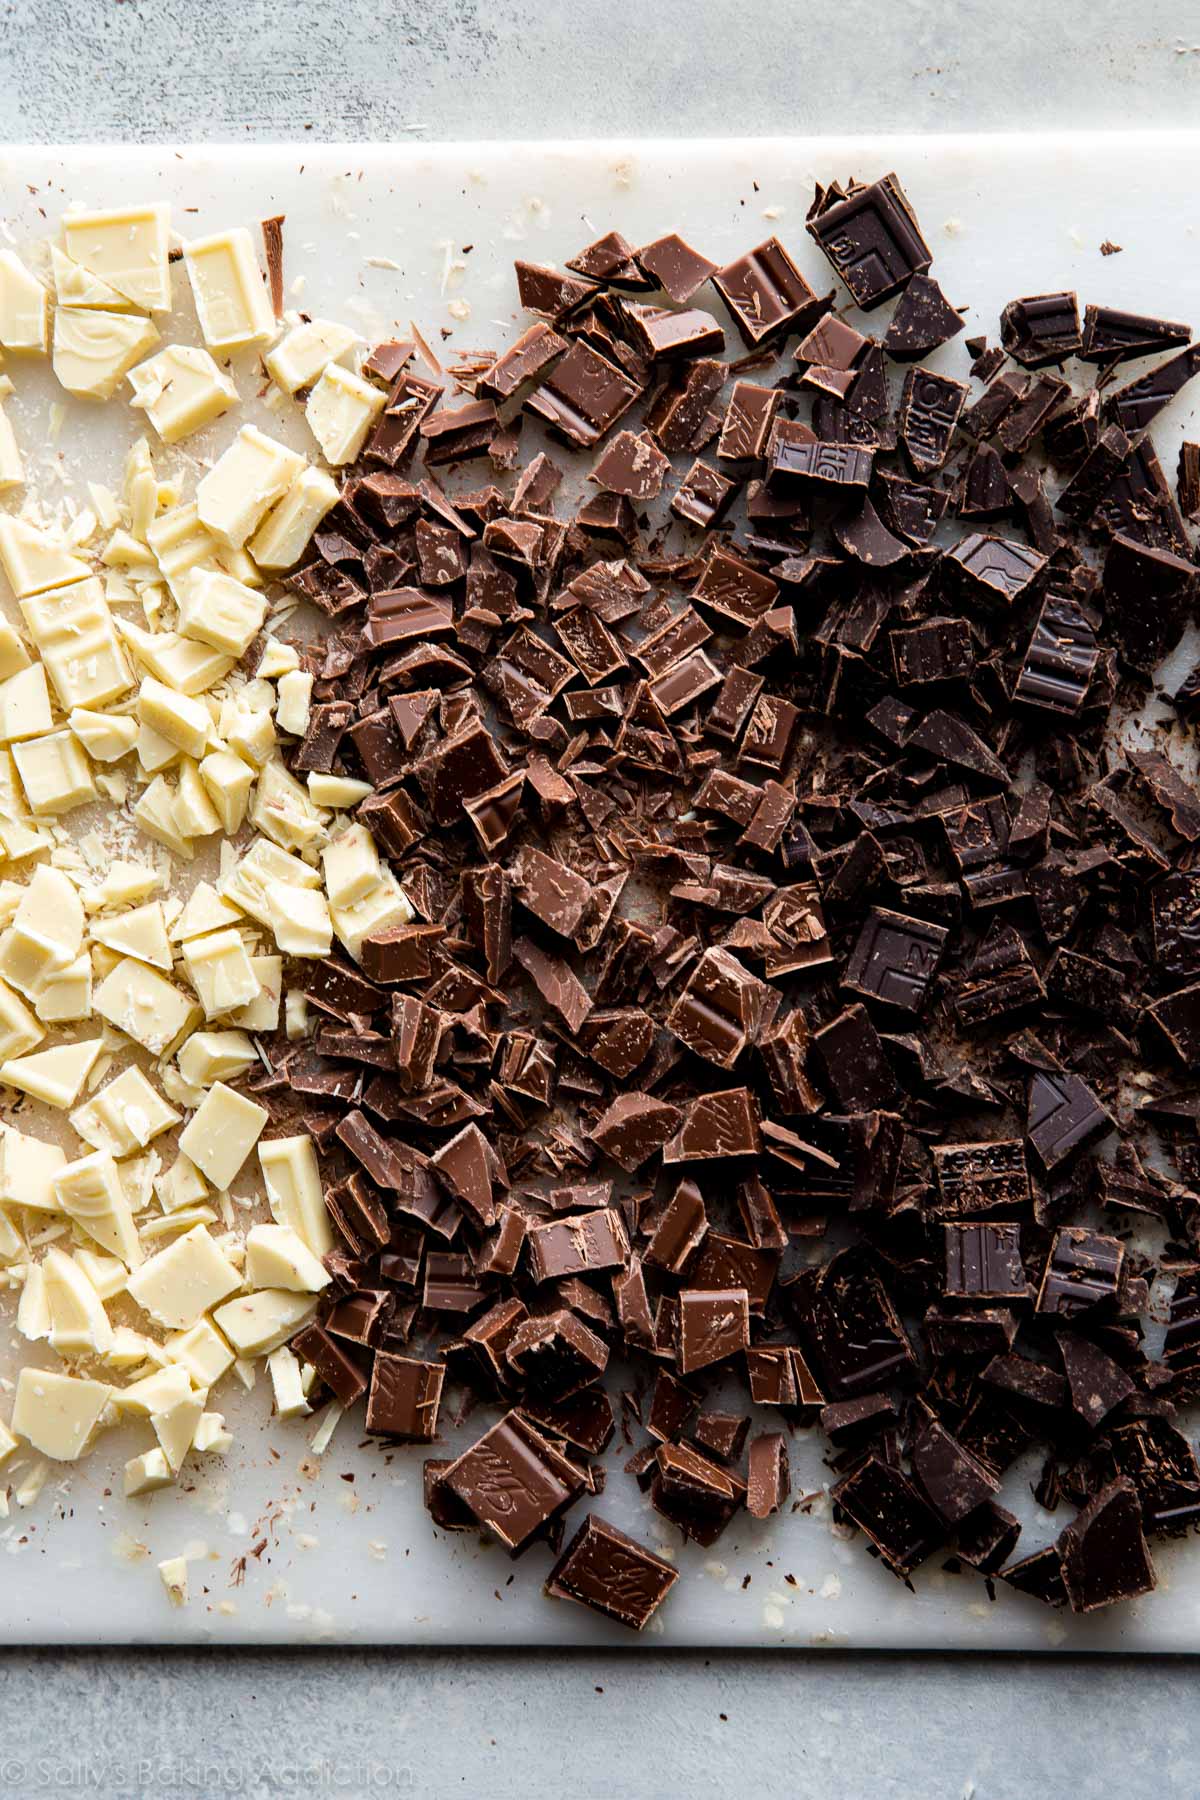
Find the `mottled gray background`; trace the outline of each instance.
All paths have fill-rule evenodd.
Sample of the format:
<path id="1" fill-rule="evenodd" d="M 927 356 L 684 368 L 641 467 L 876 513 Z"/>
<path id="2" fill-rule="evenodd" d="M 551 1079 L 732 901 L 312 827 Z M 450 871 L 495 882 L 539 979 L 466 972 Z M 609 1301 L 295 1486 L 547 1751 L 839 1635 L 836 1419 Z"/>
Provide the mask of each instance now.
<path id="1" fill-rule="evenodd" d="M 19 1800 L 43 1795 L 400 1794 L 660 1800 L 747 1792 L 771 1800 L 1024 1800 L 1028 1796 L 1194 1796 L 1200 1788 L 1200 1716 L 1191 1661 L 766 1655 L 751 1657 L 497 1653 L 103 1654 L 0 1652 L 0 1791 Z M 392 0 L 11 0 L 0 6 L 0 141 L 267 141 L 312 134 L 329 139 L 781 133 L 1184 126 L 1200 120 L 1200 12 L 1174 0 L 1009 0 L 834 0 Z"/>

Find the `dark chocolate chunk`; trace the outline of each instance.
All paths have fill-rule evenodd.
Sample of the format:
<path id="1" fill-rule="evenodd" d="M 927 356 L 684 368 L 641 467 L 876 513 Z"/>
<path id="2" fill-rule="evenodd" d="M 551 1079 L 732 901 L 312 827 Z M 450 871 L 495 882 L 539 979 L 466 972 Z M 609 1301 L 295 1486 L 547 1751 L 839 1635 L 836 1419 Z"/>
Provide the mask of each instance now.
<path id="1" fill-rule="evenodd" d="M 1030 1295 L 1020 1255 L 1020 1229 L 1017 1224 L 945 1224 L 946 1297 L 973 1301 L 1024 1300 Z"/>
<path id="2" fill-rule="evenodd" d="M 578 1468 L 516 1411 L 509 1413 L 448 1467 L 439 1484 L 449 1489 L 483 1527 L 490 1530 L 513 1554 L 544 1529 L 585 1490 L 585 1478 Z"/>
<path id="3" fill-rule="evenodd" d="M 919 474 L 929 474 L 941 468 L 947 459 L 957 424 L 967 397 L 967 385 L 928 369 L 916 367 L 906 376 L 899 413 L 899 436 L 912 466 Z"/>
<path id="4" fill-rule="evenodd" d="M 868 186 L 852 183 L 846 191 L 837 186 L 818 191 L 806 227 L 847 286 L 856 304 L 870 311 L 906 285 L 914 275 L 927 272 L 932 259 L 911 206 L 895 174 L 890 173 Z"/>
<path id="5" fill-rule="evenodd" d="M 879 908 L 872 909 L 851 954 L 842 985 L 905 1012 L 920 1012 L 949 933 L 944 927 Z"/>
<path id="6" fill-rule="evenodd" d="M 678 1570 L 595 1514 L 591 1512 L 556 1562 L 545 1584 L 545 1593 L 552 1598 L 573 1600 L 639 1631 L 645 1628 L 678 1578 Z"/>
<path id="7" fill-rule="evenodd" d="M 401 1442 L 432 1442 L 437 1434 L 438 1413 L 445 1371 L 442 1365 L 420 1361 L 377 1350 L 374 1357 L 367 1405 L 366 1428 L 369 1433 L 383 1435 Z"/>
<path id="8" fill-rule="evenodd" d="M 1001 338 L 1004 349 L 1025 368 L 1034 369 L 1058 362 L 1078 352 L 1082 343 L 1077 300 L 1074 292 L 1061 292 L 1015 300 L 1006 306 L 1001 315 Z"/>
<path id="9" fill-rule="evenodd" d="M 944 1537 L 941 1521 L 914 1486 L 899 1470 L 873 1455 L 859 1469 L 842 1480 L 830 1492 L 835 1505 L 869 1537 L 889 1570 L 904 1579 L 930 1556 Z"/>
<path id="10" fill-rule="evenodd" d="M 1058 1544 L 1065 1588 L 1073 1610 L 1082 1614 L 1153 1591 L 1158 1583 L 1142 1528 L 1138 1491 L 1131 1480 L 1121 1476 L 1099 1492 L 1063 1532 Z"/>
<path id="11" fill-rule="evenodd" d="M 1191 335 L 1190 326 L 1109 307 L 1088 305 L 1085 311 L 1081 348 L 1075 353 L 1084 361 L 1114 363 L 1151 354 L 1187 344 Z"/>

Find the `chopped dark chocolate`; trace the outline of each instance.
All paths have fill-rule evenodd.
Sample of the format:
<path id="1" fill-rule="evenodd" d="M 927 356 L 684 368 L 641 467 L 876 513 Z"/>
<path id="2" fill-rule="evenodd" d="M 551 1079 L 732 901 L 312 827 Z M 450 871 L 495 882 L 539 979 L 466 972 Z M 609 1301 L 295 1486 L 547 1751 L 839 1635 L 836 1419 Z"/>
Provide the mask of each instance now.
<path id="1" fill-rule="evenodd" d="M 590 1512 L 555 1564 L 544 1588 L 549 1597 L 576 1601 L 639 1631 L 645 1628 L 678 1578 L 678 1570 L 595 1514 Z"/>

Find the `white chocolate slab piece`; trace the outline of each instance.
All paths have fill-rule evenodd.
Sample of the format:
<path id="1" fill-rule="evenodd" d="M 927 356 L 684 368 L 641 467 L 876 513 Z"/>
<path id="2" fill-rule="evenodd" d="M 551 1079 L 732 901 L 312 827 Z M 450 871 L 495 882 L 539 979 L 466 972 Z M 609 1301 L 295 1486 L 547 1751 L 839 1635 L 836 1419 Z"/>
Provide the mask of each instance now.
<path id="1" fill-rule="evenodd" d="M 231 445 L 197 485 L 196 504 L 199 521 L 222 543 L 238 549 L 252 536 L 270 508 L 283 496 L 305 466 L 305 459 L 251 425 L 244 425 Z"/>
<path id="2" fill-rule="evenodd" d="M 309 396 L 305 409 L 306 419 L 327 461 L 336 467 L 354 461 L 361 451 L 371 427 L 386 405 L 386 392 L 337 364 L 332 362 L 324 370 Z"/>
<path id="3" fill-rule="evenodd" d="M 88 1447 L 101 1423 L 112 1390 L 107 1384 L 27 1367 L 18 1374 L 11 1430 L 50 1460 L 70 1462 L 78 1459 Z"/>
<path id="4" fill-rule="evenodd" d="M 249 551 L 260 568 L 275 571 L 289 569 L 300 561 L 314 532 L 339 498 L 337 485 L 325 471 L 312 467 L 306 467 L 266 517 L 248 544 Z"/>
<path id="5" fill-rule="evenodd" d="M 87 952 L 82 952 L 74 960 L 46 977 L 39 987 L 35 1003 L 36 1018 L 45 1024 L 60 1024 L 85 1020 L 92 1016 L 92 964 Z"/>
<path id="6" fill-rule="evenodd" d="M 217 892 L 211 883 L 202 881 L 196 885 L 182 911 L 169 930 L 171 942 L 178 943 L 238 924 L 241 913 Z"/>
<path id="7" fill-rule="evenodd" d="M 267 1357 L 267 1369 L 272 1385 L 275 1414 L 282 1422 L 309 1415 L 311 1410 L 305 1395 L 299 1361 L 291 1350 L 284 1344 Z"/>
<path id="8" fill-rule="evenodd" d="M 275 718 L 278 729 L 290 735 L 302 737 L 308 729 L 314 678 L 309 671 L 295 670 L 282 675 L 277 684 L 278 697 Z"/>
<path id="9" fill-rule="evenodd" d="M 264 359 L 268 372 L 279 387 L 289 395 L 315 384 L 329 364 L 346 355 L 357 341 L 355 332 L 338 322 L 316 318 L 296 325 L 267 354 Z"/>
<path id="10" fill-rule="evenodd" d="M 108 1152 L 99 1151 L 64 1165 L 53 1178 L 53 1189 L 58 1208 L 100 1246 L 130 1267 L 137 1267 L 143 1259 L 130 1205 L 113 1158 Z"/>
<path id="11" fill-rule="evenodd" d="M 275 679 L 282 675 L 300 668 L 299 654 L 295 646 L 270 635 L 265 641 L 258 663 L 256 674 L 259 679 Z"/>
<path id="12" fill-rule="evenodd" d="M 374 791 L 371 783 L 339 775 L 310 771 L 306 777 L 310 797 L 316 805 L 339 810 L 352 808 Z"/>
<path id="13" fill-rule="evenodd" d="M 241 1357 L 252 1357 L 269 1354 L 288 1340 L 310 1317 L 317 1303 L 313 1296 L 268 1289 L 230 1300 L 216 1309 L 213 1320 Z"/>
<path id="14" fill-rule="evenodd" d="M 170 1169 L 155 1179 L 154 1189 L 164 1214 L 176 1213 L 204 1200 L 209 1192 L 208 1183 L 186 1156 L 178 1155 Z"/>
<path id="15" fill-rule="evenodd" d="M 233 1351 L 208 1318 L 200 1318 L 188 1331 L 174 1334 L 167 1339 L 165 1349 L 172 1360 L 185 1368 L 194 1386 L 207 1391 L 233 1366 Z"/>
<path id="16" fill-rule="evenodd" d="M 157 342 L 160 335 L 150 320 L 139 315 L 103 311 L 98 309 L 60 307 L 55 310 L 52 360 L 53 372 L 64 389 L 77 396 L 102 401 L 111 399 L 121 381 Z"/>
<path id="17" fill-rule="evenodd" d="M 124 913 L 92 920 L 91 938 L 124 956 L 129 956 L 169 973 L 173 964 L 172 952 L 167 936 L 162 906 L 159 901 L 152 901 Z"/>
<path id="18" fill-rule="evenodd" d="M 215 1018 L 251 1003 L 261 990 L 241 937 L 236 929 L 230 927 L 208 935 L 188 940 L 183 947 L 183 960 L 188 977 L 203 1007 L 207 1019 Z"/>
<path id="19" fill-rule="evenodd" d="M 141 830 L 156 841 L 163 844 L 182 860 L 190 861 L 194 853 L 191 843 L 180 831 L 174 812 L 174 793 L 163 777 L 158 776 L 145 791 L 134 808 L 134 817 Z"/>
<path id="20" fill-rule="evenodd" d="M 56 305 L 68 307 L 94 307 L 112 311 L 126 311 L 131 304 L 123 294 L 69 256 L 57 244 L 50 244 L 51 269 Z"/>
<path id="21" fill-rule="evenodd" d="M 195 502 L 178 505 L 161 514 L 149 524 L 146 535 L 147 544 L 154 552 L 161 572 L 168 581 L 173 581 L 190 569 L 214 561 L 218 547 L 217 542 L 200 521 Z"/>
<path id="22" fill-rule="evenodd" d="M 325 895 L 319 891 L 282 884 L 272 892 L 269 924 L 280 952 L 298 957 L 321 958 L 329 955 L 332 947 L 333 924 Z"/>
<path id="23" fill-rule="evenodd" d="M 166 1411 L 151 1413 L 151 1423 L 171 1469 L 177 1475 L 181 1469 L 192 1444 L 194 1434 L 207 1400 L 207 1390 L 202 1390 L 177 1402 Z"/>
<path id="24" fill-rule="evenodd" d="M 128 1286 L 130 1295 L 159 1325 L 174 1331 L 190 1329 L 198 1319 L 242 1285 L 237 1270 L 229 1263 L 203 1225 L 197 1226 L 149 1259 L 131 1276 Z"/>
<path id="25" fill-rule="evenodd" d="M 158 1572 L 168 1600 L 172 1607 L 181 1609 L 187 1606 L 189 1598 L 187 1563 L 183 1555 L 162 1560 L 157 1566 Z"/>
<path id="26" fill-rule="evenodd" d="M 196 346 L 171 344 L 129 371 L 128 379 L 133 390 L 132 406 L 142 410 L 164 443 L 176 443 L 224 414 L 239 398 L 233 381 L 220 369 L 208 351 Z"/>
<path id="27" fill-rule="evenodd" d="M 64 216 L 63 239 L 67 256 L 113 287 L 133 305 L 148 311 L 170 311 L 171 301 L 168 255 L 169 248 L 170 208 L 165 202 L 110 210 L 79 211 Z"/>
<path id="28" fill-rule="evenodd" d="M 123 958 L 94 991 L 94 1005 L 97 1013 L 157 1057 L 168 1055 L 199 1020 L 200 1009 L 191 997 L 155 970 L 131 958 Z"/>
<path id="29" fill-rule="evenodd" d="M 209 836 L 221 830 L 222 821 L 212 802 L 196 762 L 185 755 L 180 762 L 173 812 L 179 830 L 184 837 Z"/>
<path id="30" fill-rule="evenodd" d="M 307 791 L 281 763 L 273 760 L 262 769 L 250 808 L 250 819 L 257 829 L 273 842 L 288 851 L 302 851 L 316 845 L 325 838 L 325 818 L 312 803 Z"/>
<path id="31" fill-rule="evenodd" d="M 21 602 L 22 615 L 65 712 L 77 707 L 99 708 L 129 692 L 133 681 L 100 581 L 94 578 L 34 595 Z"/>
<path id="32" fill-rule="evenodd" d="M 4 620 L 0 620 L 0 680 L 4 680 L 28 666 L 30 662 L 28 650 L 11 624 Z"/>
<path id="33" fill-rule="evenodd" d="M 13 426 L 4 409 L 0 406 L 0 492 L 7 492 L 16 487 L 23 485 L 25 478 L 23 462 Z"/>
<path id="34" fill-rule="evenodd" d="M 12 1126 L 0 1123 L 0 1201 L 50 1213 L 58 1212 L 58 1205 L 53 1188 L 53 1178 L 68 1159 L 60 1145 L 21 1133 Z"/>
<path id="35" fill-rule="evenodd" d="M 185 243 L 184 254 L 202 333 L 209 348 L 228 352 L 250 345 L 267 343 L 275 336 L 277 327 L 271 303 L 248 229 L 240 227 Z"/>
<path id="36" fill-rule="evenodd" d="M 87 578 L 91 573 L 87 564 L 72 554 L 39 528 L 15 516 L 0 514 L 0 561 L 13 593 L 18 600 Z"/>
<path id="37" fill-rule="evenodd" d="M 18 1441 L 2 1420 L 0 1422 L 0 1468 L 14 1454 L 18 1447 Z"/>
<path id="38" fill-rule="evenodd" d="M 272 1215 L 279 1225 L 289 1228 L 317 1259 L 322 1258 L 334 1247 L 334 1231 L 325 1203 L 319 1167 L 313 1142 L 306 1133 L 293 1136 L 259 1141 L 258 1154 Z"/>
<path id="39" fill-rule="evenodd" d="M 30 811 L 37 816 L 54 816 L 71 810 L 94 799 L 96 792 L 88 759 L 79 742 L 69 730 L 64 729 L 14 744 L 12 752 Z"/>
<path id="40" fill-rule="evenodd" d="M 26 1274 L 19 1301 L 16 1321 L 18 1332 L 29 1341 L 40 1341 L 48 1339 L 51 1326 L 50 1314 L 46 1298 L 44 1274 L 40 1264 L 27 1265 Z"/>
<path id="41" fill-rule="evenodd" d="M 277 1288 L 300 1293 L 318 1293 L 328 1286 L 331 1279 L 323 1264 L 291 1228 L 277 1223 L 255 1225 L 249 1233 L 246 1242 L 245 1281 L 253 1288 Z"/>
<path id="42" fill-rule="evenodd" d="M 133 749 L 138 733 L 137 723 L 132 717 L 104 713 L 81 707 L 71 709 L 68 722 L 70 728 L 92 760 L 107 764 L 120 760 Z"/>
<path id="43" fill-rule="evenodd" d="M 278 1029 L 283 981 L 281 956 L 271 955 L 251 956 L 251 965 L 260 984 L 260 993 L 254 1001 L 231 1015 L 231 1020 L 245 1032 L 269 1032 Z"/>
<path id="44" fill-rule="evenodd" d="M 232 1434 L 226 1429 L 223 1415 L 213 1412 L 207 1412 L 202 1415 L 193 1438 L 193 1450 L 198 1453 L 214 1454 L 220 1456 L 227 1455 L 234 1441 Z"/>
<path id="45" fill-rule="evenodd" d="M 105 1305 L 125 1291 L 129 1271 L 124 1263 L 118 1258 L 102 1253 L 98 1249 L 79 1246 L 72 1251 L 73 1260 L 83 1272 L 101 1300 Z"/>
<path id="46" fill-rule="evenodd" d="M 269 1116 L 265 1108 L 218 1081 L 209 1090 L 200 1106 L 180 1135 L 179 1146 L 217 1189 L 228 1189 L 261 1135 Z"/>
<path id="47" fill-rule="evenodd" d="M 95 1149 L 119 1158 L 145 1148 L 153 1139 L 178 1122 L 180 1116 L 168 1103 L 139 1068 L 131 1066 L 105 1085 L 91 1100 L 71 1114 L 71 1124 L 80 1137 Z"/>
<path id="48" fill-rule="evenodd" d="M 208 754 L 199 764 L 200 777 L 225 834 L 230 837 L 236 834 L 246 815 L 254 779 L 254 770 L 239 757 L 228 751 L 218 751 Z"/>
<path id="49" fill-rule="evenodd" d="M 19 671 L 0 683 L 0 741 L 10 743 L 49 733 L 53 728 L 53 717 L 45 669 L 39 661 Z"/>
<path id="50" fill-rule="evenodd" d="M 161 1447 L 155 1447 L 126 1461 L 124 1467 L 123 1490 L 126 1499 L 131 1499 L 160 1490 L 173 1484 L 175 1476 Z"/>
<path id="51" fill-rule="evenodd" d="M 197 568 L 179 580 L 177 591 L 180 631 L 187 637 L 200 641 L 235 659 L 244 654 L 261 628 L 266 613 L 266 601 L 260 594 L 220 570 Z"/>
<path id="52" fill-rule="evenodd" d="M 83 943 L 84 913 L 78 890 L 63 871 L 45 863 L 35 870 L 13 918 L 12 929 L 14 936 L 25 936 L 31 945 L 45 945 L 49 952 L 48 958 L 32 957 L 28 966 L 31 973 L 39 976 L 49 967 L 61 967 L 77 955 Z"/>
<path id="53" fill-rule="evenodd" d="M 320 873 L 296 856 L 290 854 L 264 839 L 258 839 L 218 883 L 218 890 L 242 911 L 263 925 L 271 923 L 271 893 L 280 886 L 311 888 L 320 887 Z"/>
<path id="54" fill-rule="evenodd" d="M 17 993 L 0 980 L 0 1061 L 21 1056 L 34 1048 L 45 1036 L 44 1029 Z"/>
<path id="55" fill-rule="evenodd" d="M 202 700 L 180 694 L 152 676 L 143 679 L 138 693 L 137 712 L 140 721 L 185 754 L 195 759 L 203 756 L 213 730 L 212 718 Z"/>
<path id="56" fill-rule="evenodd" d="M 14 1087 L 49 1105 L 64 1109 L 74 1105 L 83 1084 L 99 1056 L 103 1039 L 97 1038 L 68 1043 L 18 1058 L 6 1060 L 0 1067 L 0 1084 Z"/>
<path id="57" fill-rule="evenodd" d="M 355 961 L 360 960 L 363 939 L 412 921 L 413 911 L 390 868 L 382 868 L 380 881 L 361 898 L 349 906 L 331 910 L 334 931 Z"/>
<path id="58" fill-rule="evenodd" d="M 62 1356 L 74 1356 L 92 1354 L 104 1356 L 112 1346 L 113 1331 L 100 1299 L 81 1267 L 55 1245 L 47 1250 L 42 1263 L 46 1300 L 50 1315 L 49 1343 Z"/>
<path id="59" fill-rule="evenodd" d="M 377 886 L 381 878 L 381 867 L 377 847 L 369 831 L 362 824 L 354 823 L 328 844 L 321 852 L 326 891 L 331 907 L 336 909 L 348 907 L 362 899 Z"/>
<path id="60" fill-rule="evenodd" d="M 49 346 L 50 295 L 44 284 L 32 273 L 12 250 L 0 250 L 0 346 L 9 351 L 45 354 Z"/>
<path id="61" fill-rule="evenodd" d="M 183 1365 L 167 1361 L 123 1388 L 114 1389 L 112 1399 L 119 1413 L 123 1415 L 148 1419 L 154 1412 L 165 1410 L 188 1396 L 192 1390 L 190 1377 Z"/>

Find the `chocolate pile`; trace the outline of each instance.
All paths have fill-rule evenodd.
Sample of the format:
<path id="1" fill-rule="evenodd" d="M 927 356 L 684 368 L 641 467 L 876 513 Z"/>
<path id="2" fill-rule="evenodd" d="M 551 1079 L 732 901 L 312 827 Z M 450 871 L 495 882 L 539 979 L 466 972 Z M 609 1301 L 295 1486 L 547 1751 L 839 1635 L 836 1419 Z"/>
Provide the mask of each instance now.
<path id="1" fill-rule="evenodd" d="M 562 1536 L 566 1511 L 600 1489 L 619 1387 L 635 1477 L 666 1521 L 711 1546 L 742 1507 L 763 1519 L 789 1502 L 787 1435 L 818 1422 L 828 1441 L 836 1511 L 901 1578 L 940 1550 L 1043 1601 L 1089 1611 L 1155 1586 L 1146 1538 L 1181 1533 L 1200 1518 L 1200 1469 L 1175 1420 L 1200 1372 L 1200 1091 L 1187 1083 L 1200 1048 L 1200 798 L 1157 741 L 1125 750 L 1108 722 L 1115 702 L 1137 707 L 1191 612 L 1198 575 L 1183 517 L 1200 507 L 1200 451 L 1185 447 L 1181 511 L 1146 429 L 1200 366 L 1187 327 L 1050 293 L 1007 305 L 997 345 L 969 338 L 970 380 L 924 366 L 962 327 L 898 180 L 818 189 L 807 227 L 860 310 L 853 324 L 772 238 L 720 268 L 673 234 L 637 251 L 613 231 L 559 269 L 517 263 L 520 299 L 537 318 L 507 351 L 419 374 L 414 343 L 381 343 L 367 371 L 390 385 L 389 404 L 293 587 L 330 619 L 310 658 L 317 702 L 293 769 L 348 772 L 374 785 L 357 812 L 389 856 L 420 921 L 365 942 L 361 960 L 298 963 L 316 1030 L 253 1085 L 281 1127 L 312 1132 L 344 1247 L 327 1259 L 336 1290 L 293 1346 L 344 1405 L 366 1395 L 368 1431 L 392 1442 L 432 1443 L 445 1381 L 501 1414 L 460 1457 L 425 1462 L 426 1504 L 441 1529 L 484 1529 L 512 1551 Z M 642 1626 L 675 1580 L 671 1566 L 591 1514 L 558 1561 L 547 1589 Z M 1007 1469 L 1032 1446 L 1045 1456 L 1036 1498 L 1073 1516 L 1053 1546 L 1021 1555 L 1018 1522 L 996 1499 Z M 1181 719 L 1200 707 L 1200 671 L 1173 698 Z M 1151 1310 L 1170 1321 L 1159 1355 L 1144 1347 Z M 1117 365 L 1157 352 L 1166 356 L 1129 381 Z M 895 302 L 878 336 L 863 316 Z"/>

